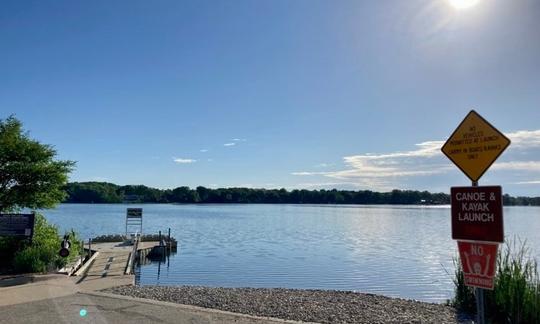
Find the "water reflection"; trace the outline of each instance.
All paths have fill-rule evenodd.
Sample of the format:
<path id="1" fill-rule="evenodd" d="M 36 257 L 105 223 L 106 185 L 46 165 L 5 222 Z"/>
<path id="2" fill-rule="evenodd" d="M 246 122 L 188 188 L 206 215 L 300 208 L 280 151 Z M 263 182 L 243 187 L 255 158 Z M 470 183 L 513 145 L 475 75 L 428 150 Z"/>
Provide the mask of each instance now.
<path id="1" fill-rule="evenodd" d="M 151 234 L 171 226 L 173 236 L 179 240 L 178 254 L 172 255 L 167 262 L 145 264 L 137 269 L 137 279 L 141 284 L 178 285 L 199 285 L 237 287 L 278 287 L 353 290 L 428 301 L 441 302 L 453 295 L 452 277 L 453 269 L 452 257 L 456 254 L 456 243 L 450 239 L 450 212 L 448 207 L 356 206 L 258 205 L 141 205 L 144 209 L 144 231 Z M 86 237 L 108 233 L 122 233 L 126 205 L 63 205 L 45 215 L 63 228 L 77 228 Z M 540 207 L 512 207 L 505 209 L 505 229 L 507 236 L 517 235 L 528 240 L 536 255 L 540 245 L 540 239 L 536 234 L 540 224 Z"/>

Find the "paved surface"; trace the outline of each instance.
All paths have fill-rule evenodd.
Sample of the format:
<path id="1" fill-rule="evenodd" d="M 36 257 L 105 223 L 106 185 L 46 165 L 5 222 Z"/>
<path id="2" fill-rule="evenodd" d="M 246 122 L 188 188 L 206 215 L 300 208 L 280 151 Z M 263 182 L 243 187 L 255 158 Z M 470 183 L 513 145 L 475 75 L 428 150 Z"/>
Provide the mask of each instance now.
<path id="1" fill-rule="evenodd" d="M 57 297 L 71 295 L 79 291 L 79 287 L 75 285 L 75 281 L 65 275 L 55 274 L 50 274 L 46 275 L 34 275 L 22 276 L 11 279 L 5 279 L 0 281 L 0 306 L 17 304 Z"/>
<path id="2" fill-rule="evenodd" d="M 79 277 L 70 277 L 60 274 L 37 275 L 33 274 L 12 277 L 0 278 L 0 323 L 161 323 L 188 323 L 195 324 L 218 323 L 258 324 L 263 323 L 298 323 L 284 320 L 257 317 L 191 306 L 103 293 L 95 291 L 122 285 L 134 284 L 134 275 L 123 275 L 132 247 L 118 243 L 93 244 L 92 249 L 98 250 L 99 253 L 84 275 Z M 138 248 L 143 249 L 154 246 L 158 242 L 143 242 Z M 88 313 L 84 317 L 79 314 L 83 309 Z"/>
<path id="3" fill-rule="evenodd" d="M 0 306 L 16 304 L 70 295 L 82 291 L 95 291 L 117 286 L 134 284 L 134 275 L 123 275 L 129 255 L 132 249 L 132 245 L 125 245 L 121 243 L 101 243 L 92 245 L 92 249 L 100 252 L 97 257 L 92 263 L 85 274 L 79 277 L 68 277 L 65 275 L 55 274 L 39 275 L 33 274 L 4 278 L 0 278 Z M 140 249 L 150 248 L 159 242 L 142 242 L 139 246 Z"/>
<path id="4" fill-rule="evenodd" d="M 77 293 L 72 295 L 27 303 L 0 307 L 0 323 L 130 323 L 187 323 L 194 324 L 217 323 L 256 324 L 269 323 L 298 323 L 298 322 L 267 318 L 263 318 L 190 306 L 167 303 L 101 293 Z M 87 311 L 85 316 L 80 315 L 81 310 Z"/>

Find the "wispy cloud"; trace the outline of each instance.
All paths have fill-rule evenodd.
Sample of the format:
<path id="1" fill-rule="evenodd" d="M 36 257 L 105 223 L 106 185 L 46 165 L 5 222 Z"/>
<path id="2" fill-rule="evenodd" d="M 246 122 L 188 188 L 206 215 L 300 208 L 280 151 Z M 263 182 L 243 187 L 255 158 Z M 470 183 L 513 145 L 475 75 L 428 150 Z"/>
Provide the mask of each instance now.
<path id="1" fill-rule="evenodd" d="M 208 149 L 201 149 L 200 152 L 205 153 L 209 151 Z"/>
<path id="2" fill-rule="evenodd" d="M 520 131 L 513 132 L 506 134 L 510 139 L 512 143 L 509 149 L 519 149 L 535 147 L 540 147 L 540 130 L 535 130 L 531 131 L 527 130 L 522 130 Z"/>
<path id="3" fill-rule="evenodd" d="M 291 175 L 300 176 L 304 176 L 321 175 L 326 175 L 329 173 L 327 172 L 310 172 L 305 171 L 301 172 L 292 172 Z"/>
<path id="4" fill-rule="evenodd" d="M 318 163 L 320 164 L 316 164 L 315 167 L 318 168 L 327 168 L 335 165 L 332 163 Z"/>
<path id="5" fill-rule="evenodd" d="M 186 158 L 173 158 L 173 161 L 180 164 L 189 164 L 194 163 L 198 160 Z"/>
<path id="6" fill-rule="evenodd" d="M 532 181 L 522 181 L 513 183 L 513 184 L 522 185 L 540 185 L 540 180 L 534 180 Z"/>
<path id="7" fill-rule="evenodd" d="M 363 186 L 382 190 L 386 188 L 395 188 L 412 183 L 422 177 L 444 174 L 457 169 L 453 164 L 444 157 L 440 150 L 445 141 L 433 140 L 416 144 L 414 150 L 383 153 L 369 153 L 347 156 L 343 157 L 344 170 L 322 172 L 316 171 L 299 171 L 290 173 L 295 176 L 331 178 L 342 181 L 340 183 L 357 186 Z M 540 161 L 533 157 L 540 157 L 540 130 L 529 131 L 523 130 L 505 134 L 513 141 L 505 157 L 507 159 L 495 163 L 490 170 L 498 172 L 512 172 L 514 178 L 519 176 L 524 177 L 532 174 L 540 174 Z M 536 184 L 535 182 L 523 181 L 519 184 Z M 513 159 L 508 162 L 508 158 Z"/>
<path id="8" fill-rule="evenodd" d="M 239 138 L 235 138 L 233 139 L 232 140 L 232 141 L 237 142 L 245 142 L 248 140 L 246 139 L 245 139 L 241 138 L 243 139 Z"/>
<path id="9" fill-rule="evenodd" d="M 223 144 L 225 147 L 229 147 L 234 146 L 237 144 L 233 142 L 230 143 L 227 143 Z"/>
<path id="10" fill-rule="evenodd" d="M 540 171 L 540 161 L 512 161 L 510 162 L 499 162 L 494 164 L 491 168 L 493 170 L 503 170 L 526 171 Z"/>

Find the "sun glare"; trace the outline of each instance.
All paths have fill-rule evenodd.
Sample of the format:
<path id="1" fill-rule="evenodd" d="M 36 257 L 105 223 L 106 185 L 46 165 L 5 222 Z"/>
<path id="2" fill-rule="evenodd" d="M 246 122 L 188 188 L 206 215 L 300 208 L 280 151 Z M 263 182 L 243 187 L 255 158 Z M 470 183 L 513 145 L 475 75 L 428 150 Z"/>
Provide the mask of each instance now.
<path id="1" fill-rule="evenodd" d="M 470 8 L 476 5 L 479 1 L 480 0 L 448 0 L 449 4 L 456 9 L 465 9 Z"/>

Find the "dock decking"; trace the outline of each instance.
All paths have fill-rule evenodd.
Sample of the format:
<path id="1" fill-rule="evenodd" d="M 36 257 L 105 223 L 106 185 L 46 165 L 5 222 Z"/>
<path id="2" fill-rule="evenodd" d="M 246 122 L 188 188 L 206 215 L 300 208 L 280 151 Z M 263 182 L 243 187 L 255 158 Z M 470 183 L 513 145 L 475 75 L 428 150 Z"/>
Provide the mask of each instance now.
<path id="1" fill-rule="evenodd" d="M 133 245 L 126 244 L 122 242 L 115 242 L 111 243 L 96 243 L 92 244 L 91 248 L 98 253 L 92 262 L 83 273 L 77 283 L 78 285 L 89 286 L 97 288 L 91 290 L 103 289 L 109 287 L 134 283 L 134 276 L 125 274 L 130 255 L 133 249 Z M 159 242 L 140 242 L 138 246 L 138 251 L 149 249 L 159 244 Z"/>

